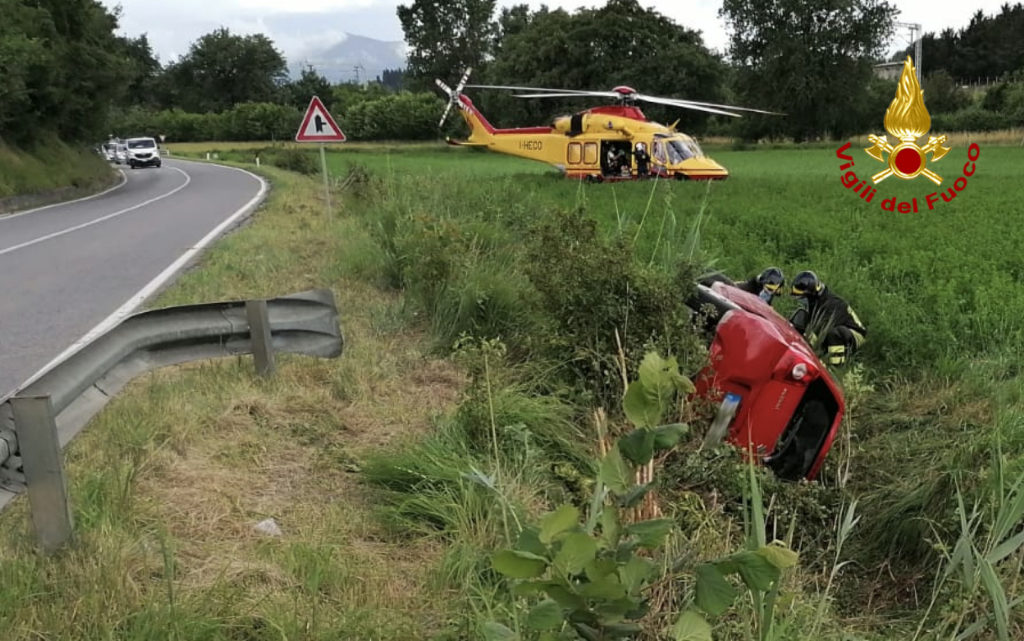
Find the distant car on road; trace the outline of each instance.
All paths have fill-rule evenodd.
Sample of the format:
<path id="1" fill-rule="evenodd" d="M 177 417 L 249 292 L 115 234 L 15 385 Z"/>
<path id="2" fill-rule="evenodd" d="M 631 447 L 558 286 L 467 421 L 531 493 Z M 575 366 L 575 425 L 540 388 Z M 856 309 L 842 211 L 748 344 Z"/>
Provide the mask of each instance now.
<path id="1" fill-rule="evenodd" d="M 124 164 L 127 162 L 128 154 L 126 146 L 122 143 L 118 143 L 113 146 L 112 159 L 115 164 Z"/>
<path id="2" fill-rule="evenodd" d="M 756 296 L 720 281 L 707 286 L 698 284 L 696 293 L 686 304 L 698 313 L 706 311 L 705 328 L 714 332 L 710 347 L 710 364 L 698 374 L 696 382 L 697 396 L 720 403 L 717 415 L 709 432 L 707 442 L 718 442 L 724 438 L 772 469 L 781 478 L 792 480 L 816 477 L 832 444 L 844 412 L 844 399 L 839 387 L 803 337 L 769 305 Z"/>
<path id="3" fill-rule="evenodd" d="M 127 156 L 126 161 L 130 168 L 134 169 L 138 167 L 161 167 L 161 159 L 159 149 L 155 139 L 146 137 L 125 139 L 125 145 L 127 149 Z"/>

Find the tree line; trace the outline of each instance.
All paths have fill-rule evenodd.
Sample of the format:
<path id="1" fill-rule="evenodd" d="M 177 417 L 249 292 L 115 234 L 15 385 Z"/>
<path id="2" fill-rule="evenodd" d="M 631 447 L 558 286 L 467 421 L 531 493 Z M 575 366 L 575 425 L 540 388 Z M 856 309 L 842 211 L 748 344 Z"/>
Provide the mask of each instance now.
<path id="1" fill-rule="evenodd" d="M 162 65 L 144 35 L 131 39 L 116 35 L 118 15 L 92 0 L 0 0 L 0 140 L 28 146 L 55 135 L 70 141 L 95 141 L 106 135 L 166 135 L 169 140 L 290 140 L 312 94 L 323 98 L 351 139 L 428 139 L 438 137 L 437 119 L 445 103 L 433 83 L 438 77 L 453 85 L 466 67 L 474 67 L 474 83 L 603 90 L 625 84 L 647 94 L 740 105 L 784 113 L 785 117 L 746 117 L 739 120 L 654 105 L 643 107 L 648 117 L 698 134 L 805 140 L 874 131 L 895 91 L 895 82 L 879 79 L 874 71 L 894 33 L 895 8 L 886 0 L 724 0 L 719 13 L 729 27 L 727 51 L 709 51 L 700 33 L 632 0 L 607 0 L 603 6 L 570 11 L 521 4 L 497 10 L 495 0 L 412 0 L 396 9 L 410 51 L 406 70 L 388 70 L 373 82 L 332 84 L 311 66 L 290 79 L 285 57 L 265 34 L 237 35 L 222 27 L 197 39 L 182 57 Z M 990 17 L 977 13 L 965 29 L 925 35 L 925 96 L 937 129 L 986 129 L 1019 126 L 1024 118 L 1024 8 L 1019 2 Z M 501 126 L 530 126 L 600 103 L 601 99 L 522 100 L 503 92 L 474 89 L 471 96 L 491 120 Z M 1004 82 L 981 96 L 965 92 L 956 79 L 981 73 L 1002 76 Z"/>
<path id="2" fill-rule="evenodd" d="M 30 146 L 58 137 L 69 140 L 85 140 L 106 126 L 110 105 L 126 91 L 125 81 L 133 71 L 132 41 L 115 35 L 118 18 L 94 0 L 0 0 L 0 141 L 20 146 Z"/>

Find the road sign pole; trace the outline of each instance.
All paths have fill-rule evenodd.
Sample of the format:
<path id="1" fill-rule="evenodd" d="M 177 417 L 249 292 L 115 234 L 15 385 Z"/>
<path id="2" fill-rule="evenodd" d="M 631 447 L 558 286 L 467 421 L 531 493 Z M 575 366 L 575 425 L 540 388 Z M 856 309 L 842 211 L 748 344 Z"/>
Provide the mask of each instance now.
<path id="1" fill-rule="evenodd" d="M 307 109 L 295 138 L 296 142 L 320 142 L 320 152 L 322 171 L 324 180 L 326 221 L 329 225 L 331 218 L 330 183 L 324 142 L 343 142 L 347 139 L 337 123 L 317 96 L 313 96 Z"/>
<path id="2" fill-rule="evenodd" d="M 320 145 L 320 155 L 324 180 L 327 221 L 329 224 L 331 219 L 331 214 L 330 191 L 328 169 L 326 159 L 325 146 L 322 142 Z"/>

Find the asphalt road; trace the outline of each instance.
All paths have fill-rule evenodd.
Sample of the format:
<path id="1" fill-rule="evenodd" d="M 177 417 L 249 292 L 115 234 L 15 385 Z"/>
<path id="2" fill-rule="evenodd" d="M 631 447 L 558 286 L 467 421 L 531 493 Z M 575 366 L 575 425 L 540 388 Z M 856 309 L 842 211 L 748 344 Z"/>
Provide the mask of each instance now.
<path id="1" fill-rule="evenodd" d="M 0 400 L 116 311 L 136 304 L 172 274 L 168 269 L 237 212 L 254 204 L 263 191 L 264 184 L 251 174 L 215 165 L 166 159 L 161 169 L 124 170 L 124 184 L 96 197 L 0 218 Z"/>

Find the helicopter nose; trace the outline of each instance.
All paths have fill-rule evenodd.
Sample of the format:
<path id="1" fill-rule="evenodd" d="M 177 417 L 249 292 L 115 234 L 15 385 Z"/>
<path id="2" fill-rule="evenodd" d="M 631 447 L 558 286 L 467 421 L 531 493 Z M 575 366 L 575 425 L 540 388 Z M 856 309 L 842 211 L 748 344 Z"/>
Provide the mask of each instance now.
<path id="1" fill-rule="evenodd" d="M 690 180 L 721 180 L 727 178 L 729 174 L 728 170 L 710 158 L 706 157 L 694 157 L 686 160 L 679 164 L 676 169 L 676 174 L 681 175 Z"/>

